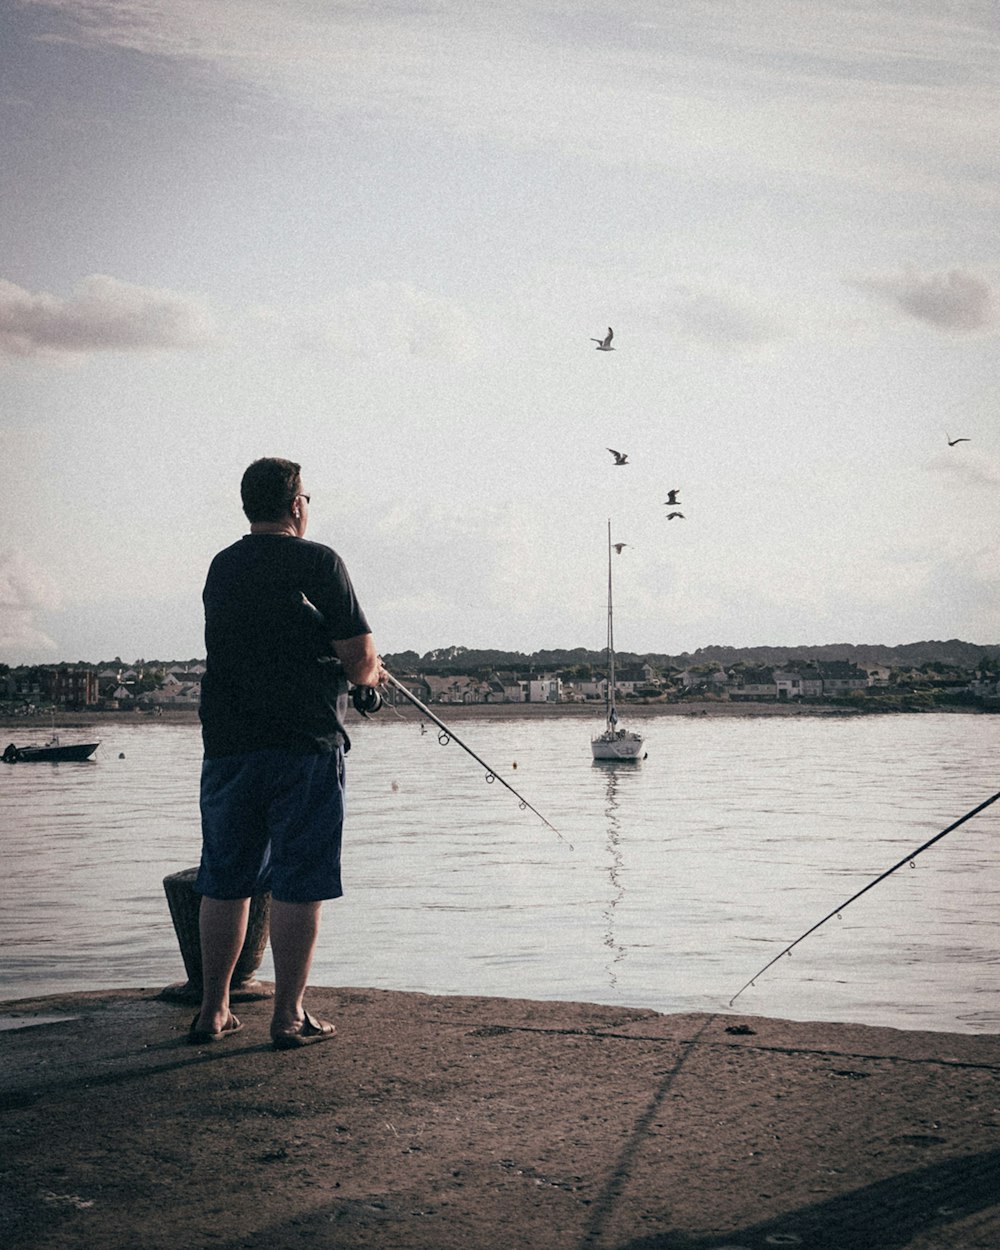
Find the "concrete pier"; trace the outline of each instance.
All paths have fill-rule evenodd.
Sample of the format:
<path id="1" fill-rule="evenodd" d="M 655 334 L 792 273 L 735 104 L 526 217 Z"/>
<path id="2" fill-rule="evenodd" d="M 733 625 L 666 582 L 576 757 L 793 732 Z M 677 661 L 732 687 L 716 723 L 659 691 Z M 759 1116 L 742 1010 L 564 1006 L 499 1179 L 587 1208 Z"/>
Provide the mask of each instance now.
<path id="1" fill-rule="evenodd" d="M 337 1022 L 337 1039 L 289 1053 L 270 1050 L 266 1001 L 236 1007 L 245 1029 L 222 1042 L 198 1048 L 185 1044 L 191 1009 L 157 999 L 157 989 L 87 993 L 0 1004 L 1 1169 L 0 1242 L 6 1249 L 283 1250 L 295 1247 L 378 1247 L 382 1250 L 759 1250 L 995 1250 L 1000 1244 L 1000 1038 L 781 1021 L 749 1016 L 677 1015 L 573 1003 L 428 996 L 377 990 L 315 988 L 309 995 L 310 1010 Z"/>

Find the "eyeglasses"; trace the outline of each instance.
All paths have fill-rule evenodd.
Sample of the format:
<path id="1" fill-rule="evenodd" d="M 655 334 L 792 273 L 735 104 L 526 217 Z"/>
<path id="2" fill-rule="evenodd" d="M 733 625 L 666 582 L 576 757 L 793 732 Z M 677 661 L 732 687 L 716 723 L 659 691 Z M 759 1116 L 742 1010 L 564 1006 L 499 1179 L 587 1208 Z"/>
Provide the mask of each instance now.
<path id="1" fill-rule="evenodd" d="M 293 497 L 293 501 L 295 499 L 301 498 L 305 500 L 308 505 L 311 498 L 309 494 L 299 493 Z"/>

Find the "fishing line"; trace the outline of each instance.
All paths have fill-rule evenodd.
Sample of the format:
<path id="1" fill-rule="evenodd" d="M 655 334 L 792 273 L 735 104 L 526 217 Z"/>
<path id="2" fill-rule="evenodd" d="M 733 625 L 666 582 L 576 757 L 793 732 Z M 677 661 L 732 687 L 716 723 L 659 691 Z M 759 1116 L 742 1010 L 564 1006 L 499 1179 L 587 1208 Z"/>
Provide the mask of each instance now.
<path id="1" fill-rule="evenodd" d="M 846 907 L 882 881 L 898 869 L 908 864 L 912 865 L 913 860 L 939 840 L 984 810 L 1000 798 L 1000 791 L 974 808 L 874 879 L 808 929 L 767 963 L 737 991 L 729 1001 L 729 1006 L 766 971 L 807 937 L 829 920 L 841 913 Z"/>
<path id="2" fill-rule="evenodd" d="M 452 729 L 448 726 L 428 708 L 406 687 L 391 674 L 384 671 L 386 681 L 439 727 L 438 742 L 444 746 L 453 741 L 475 760 L 485 771 L 485 778 L 488 784 L 498 781 L 516 797 L 522 810 L 527 809 L 533 813 L 564 842 L 572 850 L 574 845 L 568 842 L 558 829 L 512 786 L 456 735 Z"/>

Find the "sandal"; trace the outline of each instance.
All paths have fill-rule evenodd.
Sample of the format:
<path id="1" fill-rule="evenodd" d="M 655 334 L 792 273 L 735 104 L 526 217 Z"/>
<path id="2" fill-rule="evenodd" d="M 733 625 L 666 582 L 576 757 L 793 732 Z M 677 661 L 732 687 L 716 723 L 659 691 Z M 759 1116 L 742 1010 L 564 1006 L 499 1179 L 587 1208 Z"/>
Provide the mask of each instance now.
<path id="1" fill-rule="evenodd" d="M 243 1025 L 236 1016 L 230 1013 L 226 1023 L 220 1031 L 216 1032 L 197 1028 L 200 1012 L 192 1021 L 187 1038 L 188 1043 L 196 1045 L 217 1042 L 242 1029 Z"/>
<path id="2" fill-rule="evenodd" d="M 330 1021 L 317 1019 L 305 1011 L 303 1024 L 296 1031 L 280 1033 L 272 1036 L 272 1045 L 275 1050 L 281 1050 L 292 1049 L 315 1042 L 322 1041 L 332 1037 L 336 1034 L 336 1027 Z"/>

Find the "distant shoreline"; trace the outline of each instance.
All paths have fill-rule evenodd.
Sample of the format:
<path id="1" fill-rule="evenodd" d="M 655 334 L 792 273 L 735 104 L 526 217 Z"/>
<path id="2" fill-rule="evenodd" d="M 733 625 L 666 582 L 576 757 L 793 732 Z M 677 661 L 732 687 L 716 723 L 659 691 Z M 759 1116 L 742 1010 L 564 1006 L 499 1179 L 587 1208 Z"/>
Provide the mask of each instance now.
<path id="1" fill-rule="evenodd" d="M 861 718 L 873 715 L 899 715 L 899 709 L 855 708 L 833 705 L 766 702 L 686 701 L 674 703 L 625 704 L 619 711 L 623 721 L 640 721 L 665 717 L 714 717 L 719 718 L 790 717 Z M 560 704 L 436 704 L 431 706 L 434 715 L 446 722 L 469 719 L 527 719 L 566 718 L 601 722 L 605 718 L 603 705 L 566 703 Z M 167 725 L 198 725 L 198 711 L 192 708 L 166 710 L 157 715 L 133 711 L 79 711 L 56 714 L 55 731 L 90 728 L 98 729 L 106 725 L 140 725 L 152 727 Z M 52 712 L 25 716 L 0 713 L 0 729 L 51 732 L 53 725 Z M 927 710 L 949 714 L 989 714 L 991 710 L 978 707 L 945 707 Z M 400 703 L 399 712 L 408 720 L 419 721 L 422 715 L 416 708 Z M 385 708 L 372 719 L 397 720 L 391 709 Z M 347 723 L 360 723 L 361 719 L 351 708 Z"/>

